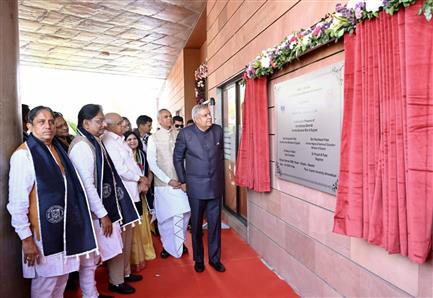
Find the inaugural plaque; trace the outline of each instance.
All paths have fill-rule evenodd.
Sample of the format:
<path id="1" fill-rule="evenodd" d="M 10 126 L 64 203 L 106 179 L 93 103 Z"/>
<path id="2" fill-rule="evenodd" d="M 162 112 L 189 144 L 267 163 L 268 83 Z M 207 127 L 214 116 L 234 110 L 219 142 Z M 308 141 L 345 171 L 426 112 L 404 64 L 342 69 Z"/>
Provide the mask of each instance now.
<path id="1" fill-rule="evenodd" d="M 276 173 L 280 178 L 335 195 L 337 189 L 338 179 L 343 97 L 343 63 L 341 62 L 322 69 L 275 85 L 274 89 L 276 108 Z"/>

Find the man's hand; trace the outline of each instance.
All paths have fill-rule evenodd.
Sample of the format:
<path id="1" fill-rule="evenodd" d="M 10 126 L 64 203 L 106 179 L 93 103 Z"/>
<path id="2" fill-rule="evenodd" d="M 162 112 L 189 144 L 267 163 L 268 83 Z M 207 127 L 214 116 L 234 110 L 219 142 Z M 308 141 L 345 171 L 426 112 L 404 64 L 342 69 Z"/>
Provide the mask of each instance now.
<path id="1" fill-rule="evenodd" d="M 100 219 L 101 223 L 101 225 L 103 232 L 104 236 L 109 237 L 112 235 L 113 228 L 112 227 L 112 223 L 108 215 L 106 215 Z"/>
<path id="2" fill-rule="evenodd" d="M 187 192 L 187 188 L 186 183 L 182 183 L 184 184 L 181 184 L 180 188 L 181 186 L 181 189 L 185 192 Z"/>
<path id="3" fill-rule="evenodd" d="M 172 186 L 175 190 L 176 189 L 180 188 L 181 184 L 177 180 L 173 179 L 171 179 L 168 183 L 168 185 Z"/>
<path id="4" fill-rule="evenodd" d="M 22 241 L 22 246 L 24 254 L 24 263 L 28 264 L 28 266 L 34 266 L 35 264 L 39 264 L 40 260 L 39 261 L 40 255 L 40 254 L 32 236 L 31 236 L 23 240 Z"/>

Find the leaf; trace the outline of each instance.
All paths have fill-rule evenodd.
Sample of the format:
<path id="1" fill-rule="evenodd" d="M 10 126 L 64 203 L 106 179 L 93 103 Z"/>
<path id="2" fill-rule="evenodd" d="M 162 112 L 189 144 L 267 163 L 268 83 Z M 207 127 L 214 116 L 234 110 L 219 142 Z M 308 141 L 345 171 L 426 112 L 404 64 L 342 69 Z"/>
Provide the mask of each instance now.
<path id="1" fill-rule="evenodd" d="M 432 9 L 429 5 L 428 8 L 427 6 L 424 12 L 424 15 L 427 21 L 429 22 L 432 18 Z"/>
<path id="2" fill-rule="evenodd" d="M 391 6 L 390 8 L 389 6 L 388 13 L 391 15 L 393 15 L 395 10 L 393 6 Z"/>

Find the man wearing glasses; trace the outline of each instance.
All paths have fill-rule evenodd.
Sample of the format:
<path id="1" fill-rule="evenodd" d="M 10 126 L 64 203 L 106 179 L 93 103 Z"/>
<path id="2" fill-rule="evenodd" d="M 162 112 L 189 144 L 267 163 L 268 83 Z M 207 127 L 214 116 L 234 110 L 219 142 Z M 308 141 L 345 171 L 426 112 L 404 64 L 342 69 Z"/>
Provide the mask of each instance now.
<path id="1" fill-rule="evenodd" d="M 174 126 L 178 132 L 179 131 L 184 127 L 184 122 L 183 117 L 177 115 L 173 117 L 173 122 Z"/>

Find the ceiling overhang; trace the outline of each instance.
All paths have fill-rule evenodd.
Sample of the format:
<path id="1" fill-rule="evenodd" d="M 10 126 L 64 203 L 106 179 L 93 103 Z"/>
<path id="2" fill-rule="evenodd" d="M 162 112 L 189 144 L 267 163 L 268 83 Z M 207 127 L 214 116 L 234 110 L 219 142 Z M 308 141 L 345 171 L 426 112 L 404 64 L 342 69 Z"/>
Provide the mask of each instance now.
<path id="1" fill-rule="evenodd" d="M 80 1 L 72 0 L 19 0 L 20 58 L 21 64 L 65 69 L 125 75 L 130 75 L 161 79 L 166 78 L 179 53 L 185 46 L 206 5 L 206 0 L 85 0 Z"/>

